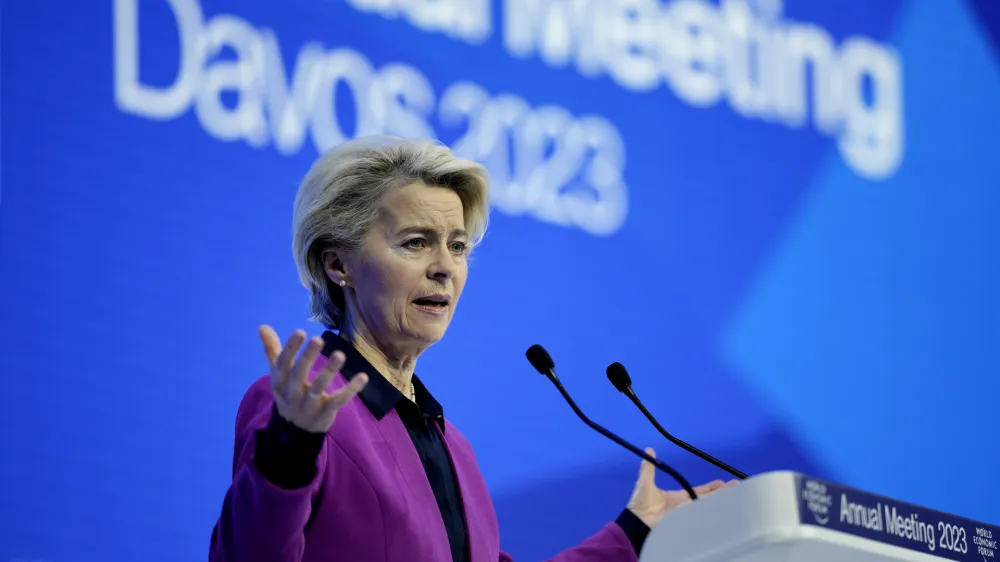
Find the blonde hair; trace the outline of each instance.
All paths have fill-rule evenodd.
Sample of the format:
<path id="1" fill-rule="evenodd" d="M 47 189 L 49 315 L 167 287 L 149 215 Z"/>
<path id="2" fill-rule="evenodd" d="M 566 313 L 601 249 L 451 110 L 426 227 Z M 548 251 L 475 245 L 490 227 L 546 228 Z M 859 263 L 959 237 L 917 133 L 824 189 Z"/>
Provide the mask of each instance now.
<path id="1" fill-rule="evenodd" d="M 344 309 L 343 289 L 328 278 L 322 260 L 322 253 L 330 248 L 352 251 L 360 250 L 367 233 L 377 220 L 386 193 L 393 188 L 405 186 L 417 181 L 453 190 L 463 203 L 465 223 L 472 247 L 481 241 L 487 228 L 489 212 L 489 183 L 486 169 L 480 163 L 456 157 L 448 147 L 437 141 L 405 139 L 378 135 L 358 138 L 331 149 L 316 160 L 300 185 L 294 204 L 293 219 L 293 252 L 301 283 L 310 291 L 310 316 L 330 329 L 339 329 Z"/>

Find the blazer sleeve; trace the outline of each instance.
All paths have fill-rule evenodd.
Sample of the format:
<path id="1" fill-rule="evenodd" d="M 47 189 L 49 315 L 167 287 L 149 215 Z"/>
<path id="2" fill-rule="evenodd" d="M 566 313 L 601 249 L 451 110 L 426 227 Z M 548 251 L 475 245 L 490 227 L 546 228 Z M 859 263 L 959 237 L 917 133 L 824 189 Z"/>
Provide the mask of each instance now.
<path id="1" fill-rule="evenodd" d="M 548 561 L 552 562 L 637 562 L 639 553 L 649 531 L 649 527 L 628 510 L 624 510 L 615 521 L 607 524 L 596 533 L 588 538 L 579 545 L 561 552 Z M 513 562 L 513 558 L 505 552 L 500 553 L 500 562 Z"/>
<path id="2" fill-rule="evenodd" d="M 236 423 L 232 482 L 225 495 L 220 516 L 212 532 L 209 558 L 209 562 L 300 562 L 305 548 L 304 530 L 311 515 L 313 503 L 317 497 L 326 467 L 326 439 L 322 438 L 319 450 L 315 451 L 314 471 L 310 470 L 309 479 L 304 486 L 292 488 L 277 486 L 262 474 L 254 458 L 260 439 L 272 425 L 273 401 L 267 376 L 254 383 L 243 398 L 237 414 Z"/>

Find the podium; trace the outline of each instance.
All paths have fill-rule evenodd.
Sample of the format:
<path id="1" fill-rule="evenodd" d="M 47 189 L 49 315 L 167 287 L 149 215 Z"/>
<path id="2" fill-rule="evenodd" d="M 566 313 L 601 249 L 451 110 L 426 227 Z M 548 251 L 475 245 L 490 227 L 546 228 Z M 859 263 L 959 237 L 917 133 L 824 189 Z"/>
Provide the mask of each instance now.
<path id="1" fill-rule="evenodd" d="M 756 476 L 669 513 L 650 532 L 640 555 L 640 562 L 867 562 L 954 560 L 958 561 L 999 562 L 1000 528 L 793 472 L 772 472 Z"/>

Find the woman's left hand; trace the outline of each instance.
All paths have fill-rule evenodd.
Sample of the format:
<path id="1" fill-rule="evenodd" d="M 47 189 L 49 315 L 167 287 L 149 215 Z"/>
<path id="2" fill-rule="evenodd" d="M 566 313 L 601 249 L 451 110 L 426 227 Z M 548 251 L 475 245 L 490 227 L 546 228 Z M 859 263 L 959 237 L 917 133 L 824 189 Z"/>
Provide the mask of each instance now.
<path id="1" fill-rule="evenodd" d="M 627 508 L 648 526 L 652 528 L 661 520 L 666 513 L 677 507 L 692 502 L 685 490 L 662 490 L 657 487 L 655 481 L 655 468 L 652 463 L 643 460 L 640 467 L 639 476 Z M 737 483 L 736 479 L 725 484 L 721 479 L 693 488 L 698 498 Z M 655 458 L 655 453 L 652 448 L 647 448 L 646 453 Z"/>

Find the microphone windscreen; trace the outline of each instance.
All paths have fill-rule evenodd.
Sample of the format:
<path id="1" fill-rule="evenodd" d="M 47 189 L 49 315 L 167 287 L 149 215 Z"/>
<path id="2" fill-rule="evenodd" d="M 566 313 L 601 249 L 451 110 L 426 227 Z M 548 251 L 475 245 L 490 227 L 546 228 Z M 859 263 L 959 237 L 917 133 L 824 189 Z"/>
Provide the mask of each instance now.
<path id="1" fill-rule="evenodd" d="M 540 374 L 547 375 L 550 371 L 554 369 L 554 362 L 549 354 L 541 345 L 535 344 L 530 347 L 526 352 L 526 357 L 531 364 Z"/>
<path id="2" fill-rule="evenodd" d="M 624 366 L 620 362 L 616 362 L 609 365 L 606 370 L 607 377 L 617 390 L 624 393 L 627 388 L 631 386 L 631 379 Z"/>

